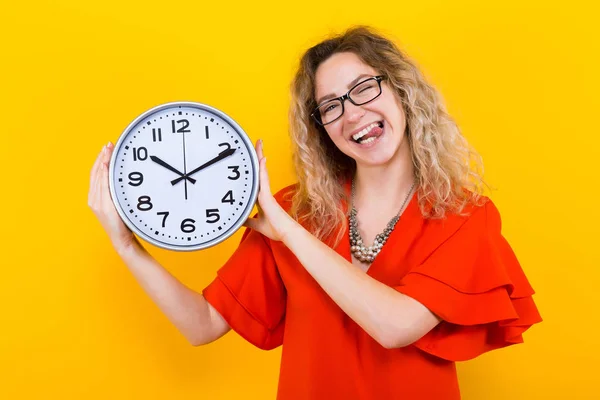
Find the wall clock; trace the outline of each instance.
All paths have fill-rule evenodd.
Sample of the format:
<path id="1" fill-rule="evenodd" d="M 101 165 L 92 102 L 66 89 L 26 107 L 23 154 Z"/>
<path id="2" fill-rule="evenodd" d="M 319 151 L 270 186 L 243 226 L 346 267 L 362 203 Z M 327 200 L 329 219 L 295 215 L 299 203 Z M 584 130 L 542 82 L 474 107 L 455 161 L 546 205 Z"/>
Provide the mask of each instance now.
<path id="1" fill-rule="evenodd" d="M 115 146 L 109 165 L 109 183 L 111 196 L 117 210 L 126 225 L 143 240 L 165 249 L 180 251 L 189 251 L 203 249 L 220 243 L 237 231 L 249 216 L 257 200 L 259 173 L 258 160 L 251 140 L 238 124 L 223 112 L 205 104 L 190 102 L 173 102 L 157 106 L 138 116 L 122 133 Z"/>

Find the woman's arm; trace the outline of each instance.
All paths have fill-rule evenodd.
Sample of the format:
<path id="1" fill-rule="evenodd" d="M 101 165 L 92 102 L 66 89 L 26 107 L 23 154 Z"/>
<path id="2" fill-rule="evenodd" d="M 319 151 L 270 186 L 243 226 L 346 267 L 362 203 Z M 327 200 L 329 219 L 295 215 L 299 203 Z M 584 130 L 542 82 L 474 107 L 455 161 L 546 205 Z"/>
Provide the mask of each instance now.
<path id="1" fill-rule="evenodd" d="M 417 301 L 370 277 L 319 240 L 287 214 L 271 194 L 268 174 L 266 168 L 266 160 L 263 156 L 262 141 L 258 141 L 256 147 L 260 163 L 259 217 L 246 220 L 245 225 L 274 240 L 281 241 L 292 251 L 304 267 L 339 307 L 372 337 L 386 348 L 394 348 L 406 346 L 416 341 L 436 326 L 442 320 Z"/>
<path id="2" fill-rule="evenodd" d="M 190 289 L 179 281 L 155 260 L 136 240 L 131 246 L 118 253 L 141 286 L 159 308 L 193 346 L 207 344 L 218 339 L 228 332 L 231 328 L 223 318 L 206 300 L 203 295 Z"/>
<path id="3" fill-rule="evenodd" d="M 108 182 L 108 165 L 111 154 L 114 149 L 113 145 L 109 142 L 98 156 L 92 168 L 90 176 L 90 187 L 88 197 L 88 204 L 109 236 L 113 246 L 142 287 L 168 318 L 188 340 L 193 346 L 212 342 L 225 334 L 230 328 L 218 312 L 206 301 L 202 295 L 190 289 L 181 283 L 156 261 L 141 245 L 135 236 L 125 225 L 118 214 L 110 197 Z"/>
<path id="4" fill-rule="evenodd" d="M 315 237 L 300 225 L 296 224 L 283 238 L 283 242 L 296 256 L 300 262 L 338 306 L 370 335 L 385 348 L 395 348 L 409 345 L 422 337 L 439 323 L 440 319 L 419 302 L 372 278 Z"/>

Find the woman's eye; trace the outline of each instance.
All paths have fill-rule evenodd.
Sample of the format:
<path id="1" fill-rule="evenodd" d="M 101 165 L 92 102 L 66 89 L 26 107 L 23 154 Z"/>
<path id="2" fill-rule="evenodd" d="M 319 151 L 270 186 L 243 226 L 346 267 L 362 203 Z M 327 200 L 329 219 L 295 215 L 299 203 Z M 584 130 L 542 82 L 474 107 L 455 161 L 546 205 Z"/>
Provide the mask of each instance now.
<path id="1" fill-rule="evenodd" d="M 325 106 L 324 113 L 327 113 L 332 111 L 338 106 L 335 104 L 331 104 L 333 105 L 330 105 L 326 107 Z"/>

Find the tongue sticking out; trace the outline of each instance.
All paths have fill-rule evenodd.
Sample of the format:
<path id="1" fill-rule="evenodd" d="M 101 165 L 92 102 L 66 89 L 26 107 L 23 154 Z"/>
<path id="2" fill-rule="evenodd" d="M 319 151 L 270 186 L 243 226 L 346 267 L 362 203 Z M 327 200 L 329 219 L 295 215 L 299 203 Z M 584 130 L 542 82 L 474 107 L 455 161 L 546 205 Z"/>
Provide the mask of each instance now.
<path id="1" fill-rule="evenodd" d="M 383 129 L 379 126 L 377 126 L 372 129 L 365 135 L 360 139 L 361 142 L 368 139 L 372 137 L 377 137 L 382 134 Z"/>

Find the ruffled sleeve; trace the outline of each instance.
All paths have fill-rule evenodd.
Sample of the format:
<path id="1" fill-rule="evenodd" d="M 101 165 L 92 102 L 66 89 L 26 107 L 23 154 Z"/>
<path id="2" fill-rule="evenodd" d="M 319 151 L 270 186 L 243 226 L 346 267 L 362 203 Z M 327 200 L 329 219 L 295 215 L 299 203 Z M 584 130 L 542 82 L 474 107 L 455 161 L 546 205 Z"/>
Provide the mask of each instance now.
<path id="1" fill-rule="evenodd" d="M 275 348 L 282 344 L 283 336 L 285 309 L 287 294 L 279 273 L 267 238 L 256 231 L 246 228 L 239 246 L 227 262 L 220 268 L 214 281 L 202 291 L 206 299 L 223 317 L 235 332 L 259 348 L 267 350 Z"/>
<path id="2" fill-rule="evenodd" d="M 534 292 L 509 244 L 501 233 L 501 222 L 499 211 L 489 199 L 486 204 L 473 211 L 470 216 L 432 251 L 424 261 L 409 271 L 395 289 L 417 300 L 442 319 L 441 323 L 414 344 L 419 349 L 446 360 L 459 361 L 471 359 L 487 351 L 523 342 L 522 334 L 532 325 L 542 321 L 532 297 Z"/>

